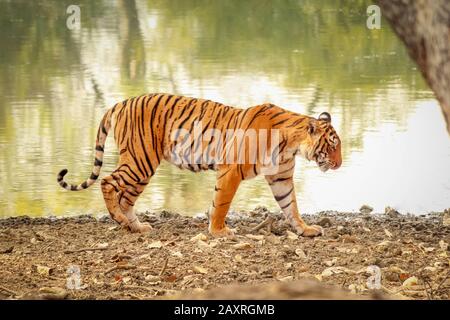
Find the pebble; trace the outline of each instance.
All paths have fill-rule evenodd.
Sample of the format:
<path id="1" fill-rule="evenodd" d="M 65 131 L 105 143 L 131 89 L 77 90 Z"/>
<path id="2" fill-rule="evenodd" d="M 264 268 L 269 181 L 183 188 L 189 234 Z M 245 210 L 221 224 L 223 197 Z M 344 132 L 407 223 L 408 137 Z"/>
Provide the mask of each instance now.
<path id="1" fill-rule="evenodd" d="M 287 239 L 291 240 L 293 241 L 298 239 L 298 235 L 288 230 L 286 231 L 287 235 Z"/>
<path id="2" fill-rule="evenodd" d="M 442 222 L 444 226 L 450 226 L 450 209 L 446 209 L 444 214 L 443 217 L 443 218 Z"/>
<path id="3" fill-rule="evenodd" d="M 238 243 L 232 246 L 234 249 L 241 250 L 245 249 L 249 249 L 253 246 L 251 244 L 246 242 L 241 242 L 243 243 Z"/>
<path id="4" fill-rule="evenodd" d="M 331 219 L 327 217 L 324 217 L 322 218 L 315 223 L 318 225 L 324 227 L 328 227 L 332 226 L 332 224 Z"/>
<path id="5" fill-rule="evenodd" d="M 391 207 L 387 206 L 386 208 L 385 206 L 385 214 L 390 217 L 392 218 L 396 218 L 401 214 L 398 211 Z"/>
<path id="6" fill-rule="evenodd" d="M 368 205 L 362 205 L 359 210 L 362 213 L 371 213 L 373 211 L 373 207 L 372 207 Z"/>

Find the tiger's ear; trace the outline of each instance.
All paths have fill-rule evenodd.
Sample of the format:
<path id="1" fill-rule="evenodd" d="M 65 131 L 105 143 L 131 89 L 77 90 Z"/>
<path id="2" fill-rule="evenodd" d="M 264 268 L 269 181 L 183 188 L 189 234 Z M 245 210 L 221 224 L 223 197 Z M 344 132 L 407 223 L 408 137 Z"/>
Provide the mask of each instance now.
<path id="1" fill-rule="evenodd" d="M 316 124 L 316 120 L 312 119 L 311 119 L 308 124 L 308 133 L 309 135 L 313 135 L 316 131 L 317 127 Z"/>
<path id="2" fill-rule="evenodd" d="M 327 112 L 322 112 L 319 116 L 319 118 L 317 119 L 322 120 L 327 122 L 331 122 L 331 115 Z"/>

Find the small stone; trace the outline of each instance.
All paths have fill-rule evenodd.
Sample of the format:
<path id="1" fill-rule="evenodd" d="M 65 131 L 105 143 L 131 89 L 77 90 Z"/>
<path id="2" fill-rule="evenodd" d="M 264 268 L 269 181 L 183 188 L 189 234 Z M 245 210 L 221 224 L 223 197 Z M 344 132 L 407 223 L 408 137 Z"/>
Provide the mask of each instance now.
<path id="1" fill-rule="evenodd" d="M 367 205 L 362 205 L 359 210 L 362 213 L 370 213 L 374 210 L 373 209 L 371 206 Z"/>
<path id="2" fill-rule="evenodd" d="M 298 235 L 288 230 L 286 231 L 287 235 L 287 238 L 292 241 L 296 240 L 298 239 Z"/>
<path id="3" fill-rule="evenodd" d="M 337 262 L 337 257 L 336 257 L 331 260 L 324 261 L 324 264 L 329 267 L 330 267 L 334 266 Z"/>
<path id="4" fill-rule="evenodd" d="M 386 208 L 385 206 L 385 214 L 392 218 L 395 218 L 399 216 L 401 214 L 398 211 L 391 207 L 387 206 Z"/>
<path id="5" fill-rule="evenodd" d="M 158 240 L 158 241 L 153 242 L 148 245 L 147 248 L 150 249 L 158 249 L 162 247 L 163 246 L 162 242 Z"/>
<path id="6" fill-rule="evenodd" d="M 327 217 L 325 217 L 321 218 L 319 221 L 318 220 L 316 224 L 323 227 L 328 227 L 332 226 L 332 224 L 331 219 Z"/>
<path id="7" fill-rule="evenodd" d="M 124 277 L 122 280 L 122 282 L 126 284 L 130 282 L 131 282 L 132 278 L 128 276 L 129 277 Z"/>
<path id="8" fill-rule="evenodd" d="M 171 255 L 178 258 L 183 258 L 183 254 L 179 251 L 171 251 Z"/>
<path id="9" fill-rule="evenodd" d="M 443 225 L 446 226 L 450 226 L 450 209 L 447 209 L 443 212 L 445 212 L 443 216 Z"/>
<path id="10" fill-rule="evenodd" d="M 197 246 L 202 249 L 211 249 L 212 247 L 206 242 L 202 240 L 197 240 Z"/>
<path id="11" fill-rule="evenodd" d="M 105 242 L 106 243 L 99 243 L 97 246 L 97 248 L 101 249 L 105 249 L 109 247 L 109 244 Z"/>
<path id="12" fill-rule="evenodd" d="M 343 243 L 355 243 L 357 242 L 357 238 L 355 236 L 347 235 L 349 234 L 345 234 L 341 236 L 341 239 Z"/>
<path id="13" fill-rule="evenodd" d="M 424 270 L 429 272 L 433 273 L 437 271 L 437 268 L 435 267 L 427 266 L 429 267 L 425 267 Z"/>
<path id="14" fill-rule="evenodd" d="M 303 259 L 307 257 L 305 252 L 300 248 L 298 248 L 295 250 L 295 254 L 301 258 L 303 258 Z"/>
<path id="15" fill-rule="evenodd" d="M 266 241 L 272 244 L 280 244 L 281 242 L 281 241 L 280 237 L 276 236 L 272 234 L 270 235 L 265 237 Z"/>
<path id="16" fill-rule="evenodd" d="M 440 240 L 439 243 L 439 248 L 440 246 L 441 250 L 446 251 L 448 250 L 448 242 L 447 244 L 444 240 Z"/>
<path id="17" fill-rule="evenodd" d="M 161 281 L 161 278 L 158 276 L 151 275 L 147 275 L 145 278 L 146 281 L 149 282 L 155 283 Z"/>
<path id="18" fill-rule="evenodd" d="M 404 270 L 396 266 L 390 266 L 388 269 L 389 272 L 392 272 L 398 274 L 404 274 L 408 273 Z"/>

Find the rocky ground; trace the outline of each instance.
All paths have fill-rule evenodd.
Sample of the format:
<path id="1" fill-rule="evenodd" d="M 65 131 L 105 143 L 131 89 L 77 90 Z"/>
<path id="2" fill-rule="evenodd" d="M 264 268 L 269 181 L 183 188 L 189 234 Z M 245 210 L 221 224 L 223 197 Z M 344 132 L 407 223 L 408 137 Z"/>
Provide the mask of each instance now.
<path id="1" fill-rule="evenodd" d="M 435 213 L 419 216 L 403 215 L 390 208 L 383 214 L 370 213 L 370 208 L 364 207 L 357 213 L 322 212 L 314 215 L 304 215 L 306 222 L 323 225 L 326 235 L 312 240 L 295 235 L 280 215 L 268 212 L 265 208 L 258 208 L 250 212 L 229 214 L 229 225 L 238 231 L 233 239 L 215 239 L 208 236 L 206 216 L 188 217 L 165 211 L 155 214 L 140 214 L 141 221 L 149 221 L 154 228 L 150 235 L 132 234 L 120 228 L 107 217 L 98 219 L 88 216 L 65 218 L 39 218 L 19 217 L 0 220 L 0 299 L 122 299 L 181 298 L 360 298 L 385 297 L 403 299 L 450 299 L 450 220 L 449 213 Z M 264 290 L 235 290 L 236 285 L 246 288 L 266 286 Z M 230 284 L 232 289 L 216 289 Z M 328 296 L 322 292 L 333 292 L 333 296 Z"/>

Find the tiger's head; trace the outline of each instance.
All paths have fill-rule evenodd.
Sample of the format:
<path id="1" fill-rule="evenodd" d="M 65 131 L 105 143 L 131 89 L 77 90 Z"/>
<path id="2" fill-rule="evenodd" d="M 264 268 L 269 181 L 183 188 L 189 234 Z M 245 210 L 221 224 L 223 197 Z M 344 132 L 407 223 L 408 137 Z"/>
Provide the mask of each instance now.
<path id="1" fill-rule="evenodd" d="M 302 153 L 306 159 L 315 161 L 319 167 L 321 171 L 325 172 L 329 169 L 337 170 L 342 164 L 341 147 L 341 142 L 339 137 L 331 124 L 331 117 L 329 113 L 324 112 L 319 115 L 318 119 L 310 118 L 307 128 L 307 133 L 306 137 L 301 145 Z"/>

